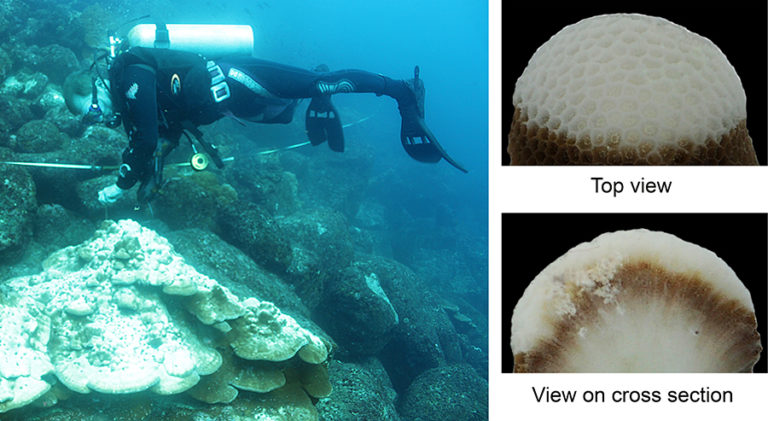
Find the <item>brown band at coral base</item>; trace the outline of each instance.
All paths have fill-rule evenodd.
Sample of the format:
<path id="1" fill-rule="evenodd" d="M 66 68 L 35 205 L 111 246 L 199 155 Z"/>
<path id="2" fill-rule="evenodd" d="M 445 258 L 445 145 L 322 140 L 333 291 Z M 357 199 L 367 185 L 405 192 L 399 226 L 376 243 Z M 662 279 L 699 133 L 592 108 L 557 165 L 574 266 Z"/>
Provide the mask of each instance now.
<path id="1" fill-rule="evenodd" d="M 746 127 L 746 121 L 742 120 L 735 128 L 718 140 L 710 139 L 703 145 L 697 146 L 684 138 L 675 145 L 660 146 L 657 151 L 650 143 L 641 144 L 636 147 L 620 146 L 621 139 L 617 137 L 603 141 L 600 145 L 594 145 L 589 136 L 577 140 L 551 131 L 546 128 L 540 128 L 523 117 L 520 109 L 516 106 L 509 136 L 508 151 L 512 165 L 758 165 L 757 157 Z"/>

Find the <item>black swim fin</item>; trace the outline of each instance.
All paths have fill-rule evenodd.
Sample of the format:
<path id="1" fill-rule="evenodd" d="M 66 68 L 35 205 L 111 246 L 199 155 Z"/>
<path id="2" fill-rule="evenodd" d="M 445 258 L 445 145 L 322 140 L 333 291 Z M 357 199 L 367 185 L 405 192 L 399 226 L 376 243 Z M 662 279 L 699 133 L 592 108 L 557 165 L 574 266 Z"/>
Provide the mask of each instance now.
<path id="1" fill-rule="evenodd" d="M 338 152 L 344 152 L 344 140 L 343 129 L 338 112 L 332 103 L 329 95 L 321 95 L 312 98 L 306 112 L 305 124 L 308 137 L 312 145 L 319 145 L 327 140 L 331 150 Z"/>
<path id="2" fill-rule="evenodd" d="M 414 78 L 406 82 L 408 86 L 415 96 L 416 102 L 399 107 L 402 120 L 401 131 L 401 142 L 408 155 L 418 161 L 428 163 L 435 163 L 443 159 L 456 168 L 463 172 L 468 172 L 462 165 L 449 156 L 426 125 L 424 118 L 424 106 L 425 90 L 423 82 L 419 77 L 419 68 L 417 65 L 414 70 Z"/>

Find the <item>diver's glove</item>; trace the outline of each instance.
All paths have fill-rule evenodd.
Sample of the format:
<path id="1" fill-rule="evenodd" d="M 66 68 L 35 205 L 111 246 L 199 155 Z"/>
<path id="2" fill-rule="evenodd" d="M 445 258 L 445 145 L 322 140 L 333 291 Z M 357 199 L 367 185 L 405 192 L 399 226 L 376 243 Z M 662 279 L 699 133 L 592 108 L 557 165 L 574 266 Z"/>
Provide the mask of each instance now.
<path id="1" fill-rule="evenodd" d="M 124 190 L 119 187 L 115 184 L 113 184 L 102 189 L 98 194 L 98 200 L 102 205 L 106 206 L 114 203 L 123 196 Z"/>

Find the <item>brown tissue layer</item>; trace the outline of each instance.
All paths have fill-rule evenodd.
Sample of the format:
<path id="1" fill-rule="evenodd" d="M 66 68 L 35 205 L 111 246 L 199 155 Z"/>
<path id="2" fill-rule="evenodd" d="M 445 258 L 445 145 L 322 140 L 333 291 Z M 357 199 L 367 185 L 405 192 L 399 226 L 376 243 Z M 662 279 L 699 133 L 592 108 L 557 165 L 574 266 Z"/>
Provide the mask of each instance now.
<path id="1" fill-rule="evenodd" d="M 576 308 L 575 313 L 561 319 L 555 326 L 553 337 L 540 341 L 532 350 L 514 354 L 514 372 L 550 372 L 581 371 L 576 367 L 571 367 L 568 360 L 568 351 L 575 343 L 580 327 L 592 325 L 597 320 L 599 311 L 632 300 L 640 300 L 641 304 L 654 300 L 661 300 L 667 305 L 681 306 L 692 313 L 692 319 L 700 320 L 695 335 L 709 335 L 719 345 L 711 352 L 720 363 L 719 372 L 750 372 L 757 361 L 762 349 L 754 313 L 735 300 L 724 297 L 694 274 L 688 275 L 673 273 L 655 264 L 644 261 L 625 265 L 617 271 L 610 283 L 620 291 L 614 303 L 606 304 L 603 297 L 599 297 L 588 291 L 573 290 L 569 291 Z M 662 326 L 646 326 L 650 330 L 658 330 L 658 335 L 664 335 Z M 616 337 L 615 341 L 621 341 L 622 337 Z M 634 332 L 623 332 L 630 336 Z"/>
<path id="2" fill-rule="evenodd" d="M 641 143 L 636 146 L 621 145 L 622 141 L 619 136 L 603 140 L 599 146 L 595 145 L 588 136 L 576 139 L 541 128 L 530 122 L 522 114 L 520 108 L 516 106 L 509 136 L 508 150 L 511 165 L 758 165 L 757 157 L 744 120 L 728 133 L 719 139 L 708 139 L 704 145 L 694 145 L 690 140 L 680 139 L 676 145 L 665 145 L 657 149 L 650 143 Z"/>

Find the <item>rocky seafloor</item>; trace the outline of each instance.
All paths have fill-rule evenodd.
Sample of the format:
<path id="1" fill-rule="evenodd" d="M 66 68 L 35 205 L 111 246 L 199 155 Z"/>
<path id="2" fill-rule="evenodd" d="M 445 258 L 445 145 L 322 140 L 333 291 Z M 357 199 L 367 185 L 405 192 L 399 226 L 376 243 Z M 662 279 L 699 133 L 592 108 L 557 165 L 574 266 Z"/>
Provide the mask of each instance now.
<path id="1" fill-rule="evenodd" d="M 361 145 L 343 154 L 333 154 L 324 147 L 257 155 L 252 144 L 232 135 L 232 126 L 224 123 L 205 129 L 206 135 L 236 159 L 222 170 L 195 172 L 187 168 L 167 168 L 169 181 L 151 209 L 136 210 L 133 191 L 107 210 L 95 201 L 97 191 L 115 180 L 114 173 L 0 165 L 0 314 L 0 331 L 18 319 L 21 340 L 0 336 L 0 354 L 29 347 L 24 369 L 0 363 L 0 420 L 234 420 L 238 419 L 405 420 L 487 420 L 487 241 L 485 224 L 466 222 L 459 193 L 441 179 L 443 167 L 418 168 L 419 184 L 408 170 L 384 169 L 374 147 Z M 92 304 L 113 302 L 115 314 L 140 314 L 140 302 L 160 302 L 180 333 L 192 322 L 176 308 L 190 308 L 186 301 L 213 289 L 199 286 L 186 296 L 164 295 L 150 288 L 168 287 L 147 280 L 107 291 L 111 298 L 97 298 L 101 288 L 79 275 L 68 275 L 86 284 L 66 293 L 39 292 L 40 286 L 76 270 L 48 256 L 69 256 L 83 266 L 86 258 L 72 255 L 110 232 L 103 220 L 131 219 L 156 233 L 195 272 L 229 290 L 235 301 L 253 313 L 276 314 L 256 309 L 265 301 L 323 342 L 330 353 L 323 362 L 323 382 L 310 382 L 298 356 L 277 364 L 288 381 L 274 392 L 255 391 L 241 380 L 219 380 L 216 387 L 230 396 L 199 400 L 199 386 L 176 393 L 158 380 L 135 392 L 65 376 L 69 354 L 106 344 L 108 329 L 91 326 L 105 310 L 94 311 Z M 60 86 L 67 74 L 87 66 L 110 25 L 102 6 L 89 2 L 19 1 L 1 0 L 0 15 L 0 161 L 117 165 L 127 139 L 121 128 L 85 127 L 66 110 Z M 246 309 L 217 321 L 194 313 L 203 325 L 190 329 L 221 357 L 230 374 L 240 358 L 230 334 L 219 333 L 237 327 Z M 48 391 L 19 408 L 10 409 L 26 378 L 37 375 L 34 383 Z M 166 363 L 166 370 L 207 385 L 225 369 L 191 372 Z M 115 357 L 92 352 L 91 364 L 104 370 Z M 108 259 L 111 279 L 125 270 L 117 253 Z M 78 331 L 76 344 L 62 349 L 62 332 Z M 184 161 L 191 153 L 181 147 L 169 160 Z M 87 319 L 88 328 L 70 330 Z M 38 294 L 35 303 L 24 296 Z M 161 316 L 143 316 L 145 322 Z"/>

